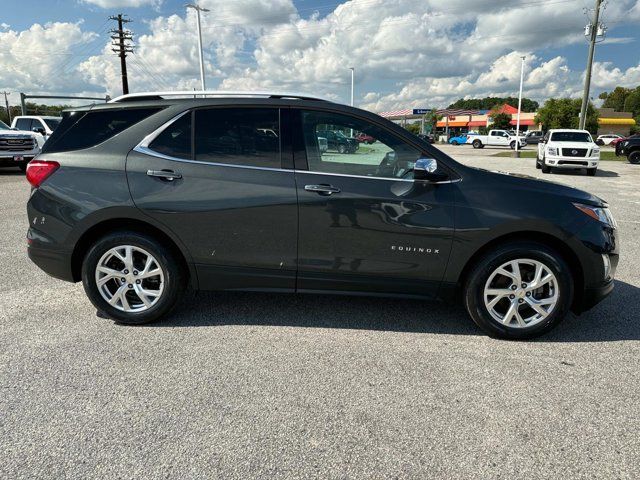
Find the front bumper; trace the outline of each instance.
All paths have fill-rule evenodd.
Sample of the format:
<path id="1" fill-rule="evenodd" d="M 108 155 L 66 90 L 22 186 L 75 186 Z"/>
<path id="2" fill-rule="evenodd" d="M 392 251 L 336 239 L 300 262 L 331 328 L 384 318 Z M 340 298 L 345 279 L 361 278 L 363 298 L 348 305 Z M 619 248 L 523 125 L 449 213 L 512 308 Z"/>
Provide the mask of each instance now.
<path id="1" fill-rule="evenodd" d="M 556 168 L 566 168 L 570 169 L 581 168 L 597 168 L 600 160 L 599 157 L 577 157 L 555 156 L 551 156 L 547 154 L 545 157 L 545 165 Z"/>

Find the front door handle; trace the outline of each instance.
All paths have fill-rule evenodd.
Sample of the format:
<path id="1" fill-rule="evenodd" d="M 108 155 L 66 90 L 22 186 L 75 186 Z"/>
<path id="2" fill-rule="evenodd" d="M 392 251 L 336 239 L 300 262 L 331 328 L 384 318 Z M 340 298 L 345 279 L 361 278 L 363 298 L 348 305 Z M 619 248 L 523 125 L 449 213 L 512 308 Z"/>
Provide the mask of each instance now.
<path id="1" fill-rule="evenodd" d="M 161 178 L 162 180 L 172 181 L 176 179 L 182 179 L 182 174 L 178 173 L 171 170 L 148 170 L 146 173 L 148 176 Z"/>
<path id="2" fill-rule="evenodd" d="M 331 195 L 334 193 L 340 193 L 340 189 L 331 185 L 323 184 L 317 185 L 305 185 L 305 191 L 313 192 L 317 193 L 321 195 L 327 195 L 325 196 Z"/>

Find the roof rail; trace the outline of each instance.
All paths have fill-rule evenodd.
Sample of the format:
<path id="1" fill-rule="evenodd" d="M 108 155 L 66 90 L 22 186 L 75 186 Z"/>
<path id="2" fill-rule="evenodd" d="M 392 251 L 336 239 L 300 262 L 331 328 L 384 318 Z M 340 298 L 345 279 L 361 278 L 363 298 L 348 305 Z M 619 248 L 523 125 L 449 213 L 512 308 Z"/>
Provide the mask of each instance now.
<path id="1" fill-rule="evenodd" d="M 164 97 L 176 97 L 176 96 L 197 98 L 198 97 L 257 97 L 274 98 L 278 99 L 283 98 L 288 98 L 304 100 L 327 101 L 324 99 L 304 94 L 300 94 L 283 92 L 272 92 L 232 91 L 190 91 L 171 91 L 149 92 L 143 92 L 127 94 L 117 97 L 109 101 L 109 103 L 116 103 L 130 101 L 150 99 L 160 99 Z"/>

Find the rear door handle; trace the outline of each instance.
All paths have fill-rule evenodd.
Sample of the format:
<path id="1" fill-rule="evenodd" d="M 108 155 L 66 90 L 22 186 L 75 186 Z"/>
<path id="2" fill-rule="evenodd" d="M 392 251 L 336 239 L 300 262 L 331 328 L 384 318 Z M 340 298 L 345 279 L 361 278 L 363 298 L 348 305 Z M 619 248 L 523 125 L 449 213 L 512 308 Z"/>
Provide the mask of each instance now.
<path id="1" fill-rule="evenodd" d="M 146 174 L 152 177 L 157 177 L 168 181 L 172 181 L 176 179 L 181 179 L 182 175 L 173 171 L 169 170 L 148 170 Z"/>
<path id="2" fill-rule="evenodd" d="M 331 185 L 320 184 L 318 185 L 305 185 L 305 191 L 313 192 L 317 193 L 321 195 L 327 195 L 325 196 L 331 195 L 334 193 L 340 193 L 340 189 Z"/>

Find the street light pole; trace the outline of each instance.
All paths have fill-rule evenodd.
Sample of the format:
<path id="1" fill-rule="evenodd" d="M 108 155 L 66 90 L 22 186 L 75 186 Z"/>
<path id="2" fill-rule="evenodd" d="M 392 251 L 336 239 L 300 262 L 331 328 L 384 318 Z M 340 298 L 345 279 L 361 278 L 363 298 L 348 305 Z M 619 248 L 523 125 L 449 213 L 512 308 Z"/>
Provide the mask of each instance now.
<path id="1" fill-rule="evenodd" d="M 586 125 L 587 108 L 588 108 L 592 66 L 594 58 L 595 46 L 597 40 L 599 25 L 599 17 L 602 0 L 596 0 L 595 6 L 594 21 L 591 27 L 589 45 L 589 49 L 587 67 L 585 77 L 584 88 L 579 123 L 579 128 L 584 130 Z"/>
<path id="2" fill-rule="evenodd" d="M 199 51 L 200 69 L 201 87 L 204 92 L 206 90 L 205 75 L 204 65 L 203 50 L 202 38 L 201 25 L 201 19 L 200 12 L 209 12 L 210 10 L 199 6 L 198 4 L 186 4 L 185 7 L 190 8 L 196 10 L 197 16 L 198 45 Z"/>
<path id="3" fill-rule="evenodd" d="M 351 71 L 351 89 L 350 104 L 353 108 L 354 104 L 354 72 L 355 68 L 353 67 L 348 67 Z M 350 137 L 353 137 L 353 129 L 350 129 Z"/>
<path id="4" fill-rule="evenodd" d="M 521 56 L 521 71 L 519 92 L 518 109 L 517 113 L 516 128 L 516 134 L 515 157 L 519 159 L 520 153 L 519 149 L 520 137 L 520 120 L 522 100 L 523 86 L 524 76 L 525 56 Z"/>
<path id="5" fill-rule="evenodd" d="M 349 68 L 351 71 L 351 92 L 350 105 L 353 106 L 354 106 L 354 72 L 355 68 L 353 67 L 349 67 Z"/>

